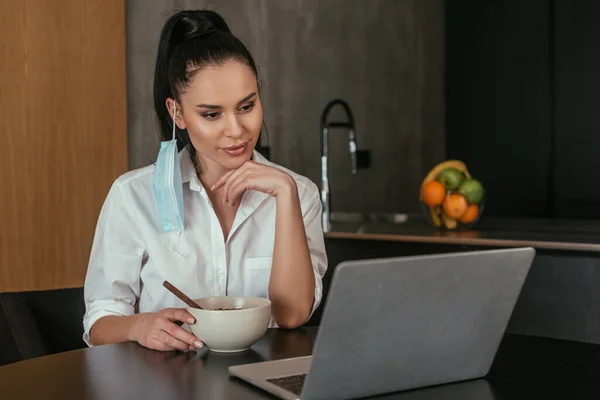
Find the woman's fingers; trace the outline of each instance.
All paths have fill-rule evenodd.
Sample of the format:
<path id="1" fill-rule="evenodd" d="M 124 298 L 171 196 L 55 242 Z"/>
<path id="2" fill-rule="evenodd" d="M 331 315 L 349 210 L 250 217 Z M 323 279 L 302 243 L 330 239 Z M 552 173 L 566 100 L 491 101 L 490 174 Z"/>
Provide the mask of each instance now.
<path id="1" fill-rule="evenodd" d="M 166 309 L 162 311 L 166 318 L 159 327 L 170 335 L 184 342 L 189 346 L 192 346 L 196 348 L 201 348 L 202 344 L 200 340 L 190 333 L 172 321 L 180 321 L 192 324 L 196 321 L 190 313 L 183 309 Z"/>
<path id="2" fill-rule="evenodd" d="M 190 313 L 183 309 L 172 308 L 163 310 L 163 314 L 166 318 L 163 323 L 159 328 L 163 330 L 173 337 L 181 341 L 186 343 L 186 346 L 191 346 L 195 348 L 201 348 L 203 345 L 199 339 L 172 321 L 182 321 L 191 324 L 195 323 L 195 319 Z"/>
<path id="3" fill-rule="evenodd" d="M 233 173 L 239 169 L 235 170 L 232 170 L 224 174 L 211 188 L 211 190 L 215 190 L 221 187 Z"/>
<path id="4" fill-rule="evenodd" d="M 229 198 L 233 205 L 240 201 L 245 191 L 253 188 L 254 182 L 257 178 L 257 177 L 251 174 L 247 174 L 240 177 L 237 181 L 233 183 L 229 189 Z"/>
<path id="5" fill-rule="evenodd" d="M 168 322 L 166 326 L 162 329 L 166 332 L 171 336 L 185 343 L 186 343 L 186 347 L 189 346 L 193 346 L 196 348 L 201 348 L 203 345 L 201 341 L 193 335 L 182 328 L 178 326 L 171 322 Z"/>
<path id="6" fill-rule="evenodd" d="M 286 174 L 271 167 L 257 164 L 249 160 L 236 170 L 229 171 L 221 177 L 211 190 L 223 188 L 223 202 L 228 203 L 233 205 L 240 200 L 245 190 L 258 190 L 272 195 L 277 191 L 280 186 L 284 185 L 286 181 L 281 178 Z"/>
<path id="7" fill-rule="evenodd" d="M 237 182 L 247 174 L 248 168 L 243 166 L 233 172 L 227 179 L 223 187 L 224 199 L 224 203 L 229 203 L 231 204 L 234 199 L 229 196 L 230 190 L 233 184 Z"/>
<path id="8" fill-rule="evenodd" d="M 196 322 L 194 316 L 184 309 L 180 308 L 169 308 L 161 311 L 162 315 L 172 321 L 179 321 L 185 323 L 192 324 Z"/>
<path id="9" fill-rule="evenodd" d="M 239 201 L 247 187 L 247 180 L 253 175 L 248 171 L 246 171 L 236 176 L 232 176 L 229 180 L 225 189 L 226 190 L 225 195 L 227 202 L 233 205 Z"/>
<path id="10" fill-rule="evenodd" d="M 156 332 L 156 339 L 166 348 L 177 349 L 183 351 L 189 351 L 189 344 L 185 343 L 185 342 L 178 339 L 167 332 L 163 330 Z"/>
<path id="11" fill-rule="evenodd" d="M 232 179 L 234 177 L 231 175 L 236 175 L 240 173 L 241 173 L 249 168 L 255 164 L 251 161 L 248 161 L 238 168 L 234 170 L 232 170 L 224 174 L 211 188 L 211 190 L 215 190 L 225 185 L 228 181 Z"/>

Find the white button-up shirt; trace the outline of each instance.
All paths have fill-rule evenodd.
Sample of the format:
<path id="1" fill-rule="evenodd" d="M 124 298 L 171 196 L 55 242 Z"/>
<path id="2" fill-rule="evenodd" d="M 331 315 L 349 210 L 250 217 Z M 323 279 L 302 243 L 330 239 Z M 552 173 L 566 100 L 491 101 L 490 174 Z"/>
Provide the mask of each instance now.
<path id="1" fill-rule="evenodd" d="M 162 286 L 164 280 L 168 280 L 192 298 L 212 296 L 250 296 L 267 297 L 274 246 L 276 203 L 273 197 L 257 191 L 245 191 L 228 238 L 224 240 L 222 229 L 204 188 L 199 180 L 187 149 L 179 153 L 183 185 L 184 219 L 184 232 L 163 232 L 153 192 L 154 165 L 127 172 L 114 182 L 101 210 L 92 247 L 84 289 L 86 311 L 83 322 L 85 343 L 90 344 L 89 330 L 99 318 L 109 315 L 126 316 L 139 312 L 154 312 L 171 307 L 187 307 L 184 303 Z M 321 204 L 317 186 L 309 179 L 270 162 L 255 151 L 253 161 L 279 168 L 291 175 L 296 181 L 315 279 L 314 303 L 311 313 L 320 305 L 322 294 L 322 279 L 328 266 L 321 223 Z M 272 317 L 270 326 L 277 325 Z"/>

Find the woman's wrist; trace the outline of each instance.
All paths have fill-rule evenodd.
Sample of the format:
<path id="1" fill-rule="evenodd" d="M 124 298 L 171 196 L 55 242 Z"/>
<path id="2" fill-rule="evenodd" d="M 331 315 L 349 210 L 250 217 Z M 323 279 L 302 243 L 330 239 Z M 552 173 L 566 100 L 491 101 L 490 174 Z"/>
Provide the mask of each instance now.
<path id="1" fill-rule="evenodd" d="M 109 315 L 102 317 L 95 322 L 90 331 L 90 338 L 93 345 L 99 345 L 111 343 L 119 343 L 129 341 L 137 341 L 134 325 L 135 326 L 140 314 L 135 314 L 130 316 L 123 316 Z"/>
<path id="2" fill-rule="evenodd" d="M 144 315 L 140 314 L 135 314 L 130 316 L 124 317 L 128 320 L 125 324 L 126 337 L 128 341 L 138 342 L 138 332 L 137 334 L 138 327 L 138 323 L 140 319 Z"/>
<path id="3" fill-rule="evenodd" d="M 275 196 L 278 203 L 282 202 L 286 202 L 288 203 L 292 200 L 296 200 L 298 196 L 298 192 L 297 185 L 295 181 L 291 176 L 287 175 L 284 179 L 284 183 L 280 187 Z"/>

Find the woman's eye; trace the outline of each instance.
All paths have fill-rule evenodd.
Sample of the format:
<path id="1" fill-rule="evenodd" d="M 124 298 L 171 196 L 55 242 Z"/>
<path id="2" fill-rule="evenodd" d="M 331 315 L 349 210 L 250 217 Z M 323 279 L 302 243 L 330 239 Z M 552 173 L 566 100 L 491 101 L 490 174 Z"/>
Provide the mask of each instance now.
<path id="1" fill-rule="evenodd" d="M 255 104 L 249 104 L 240 108 L 240 111 L 244 113 L 250 112 L 253 109 L 254 105 Z"/>
<path id="2" fill-rule="evenodd" d="M 218 118 L 219 117 L 219 113 L 215 112 L 211 113 L 207 113 L 203 114 L 203 117 L 209 120 L 213 120 Z"/>

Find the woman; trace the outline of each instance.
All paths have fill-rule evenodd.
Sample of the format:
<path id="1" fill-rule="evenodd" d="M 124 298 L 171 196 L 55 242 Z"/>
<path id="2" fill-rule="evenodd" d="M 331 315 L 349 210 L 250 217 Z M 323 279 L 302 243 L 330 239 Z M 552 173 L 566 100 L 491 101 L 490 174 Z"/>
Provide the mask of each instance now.
<path id="1" fill-rule="evenodd" d="M 268 296 L 272 303 L 272 325 L 291 329 L 305 324 L 321 301 L 322 281 L 327 265 L 321 222 L 321 207 L 317 186 L 304 177 L 269 162 L 254 150 L 263 122 L 256 66 L 248 50 L 231 32 L 223 19 L 212 11 L 182 11 L 172 16 L 166 23 L 161 34 L 155 70 L 154 93 L 155 110 L 160 124 L 162 142 L 157 164 L 129 172 L 118 178 L 110 190 L 99 217 L 85 283 L 84 340 L 90 345 L 135 341 L 146 347 L 159 350 L 191 350 L 202 346 L 201 342 L 180 325 L 194 323 L 193 316 L 184 310 L 186 305 L 161 285 L 166 279 L 193 298 L 220 295 Z M 169 164 L 170 149 L 174 157 Z"/>

